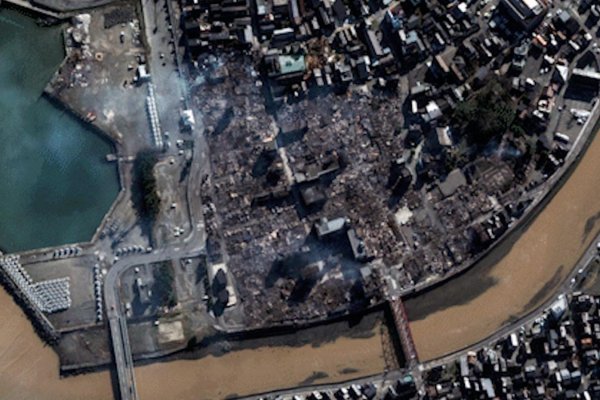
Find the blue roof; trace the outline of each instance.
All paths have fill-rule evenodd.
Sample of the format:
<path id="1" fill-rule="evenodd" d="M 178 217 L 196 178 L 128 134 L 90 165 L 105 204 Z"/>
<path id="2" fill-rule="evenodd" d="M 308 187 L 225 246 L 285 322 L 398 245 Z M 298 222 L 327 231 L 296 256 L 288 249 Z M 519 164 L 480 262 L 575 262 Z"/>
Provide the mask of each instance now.
<path id="1" fill-rule="evenodd" d="M 280 67 L 280 72 L 283 74 L 287 74 L 301 72 L 305 71 L 305 59 L 304 55 L 280 55 L 278 60 Z"/>

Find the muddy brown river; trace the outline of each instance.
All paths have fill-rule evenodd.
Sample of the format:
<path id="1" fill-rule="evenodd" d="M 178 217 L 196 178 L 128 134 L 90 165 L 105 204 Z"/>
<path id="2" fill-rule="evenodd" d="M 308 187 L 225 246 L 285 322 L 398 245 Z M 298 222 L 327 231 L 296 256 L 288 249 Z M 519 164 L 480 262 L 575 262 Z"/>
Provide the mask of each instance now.
<path id="1" fill-rule="evenodd" d="M 491 252 L 485 259 L 466 273 L 432 290 L 405 302 L 416 347 L 421 361 L 430 360 L 461 349 L 484 339 L 511 321 L 527 313 L 548 300 L 576 264 L 578 260 L 600 229 L 600 139 L 597 134 L 583 158 L 564 185 L 533 221 Z"/>
<path id="2" fill-rule="evenodd" d="M 140 399 L 162 399 L 169 394 L 175 399 L 185 399 L 210 400 L 268 391 L 277 388 L 281 389 L 301 384 L 337 382 L 382 372 L 384 368 L 380 337 L 376 334 L 369 338 L 352 339 L 344 337 L 318 347 L 307 346 L 297 347 L 265 347 L 256 349 L 235 351 L 219 357 L 210 356 L 197 360 L 183 360 L 170 363 L 158 363 L 135 369 Z"/>
<path id="3" fill-rule="evenodd" d="M 381 330 L 381 325 L 377 322 L 370 332 L 364 332 L 358 337 L 343 336 L 333 340 L 326 340 L 318 345 L 287 346 L 283 345 L 233 351 L 217 357 L 210 355 L 197 360 L 179 360 L 136 367 L 136 376 L 138 391 L 141 399 L 214 400 L 236 394 L 245 395 L 290 387 L 301 384 L 337 382 L 382 372 L 385 368 Z M 28 320 L 4 289 L 0 291 L 0 400 L 105 400 L 113 398 L 110 372 L 101 372 L 60 379 L 58 359 L 52 349 L 44 345 L 34 332 Z"/>
<path id="4" fill-rule="evenodd" d="M 600 139 L 596 137 L 582 160 L 565 184 L 532 223 L 494 251 L 479 265 L 460 277 L 424 295 L 407 302 L 413 335 L 422 361 L 434 358 L 481 340 L 509 321 L 544 301 L 564 278 L 600 228 Z M 381 336 L 375 327 L 371 337 L 355 338 L 343 337 L 325 342 L 316 347 L 309 345 L 297 347 L 279 346 L 235 351 L 219 357 L 209 356 L 193 361 L 183 360 L 153 364 L 136 368 L 139 396 L 144 400 L 171 398 L 178 399 L 218 399 L 233 394 L 240 395 L 293 386 L 303 382 L 332 382 L 380 372 L 385 368 Z M 57 356 L 39 340 L 25 316 L 4 291 L 0 293 L 0 398 L 11 400 L 80 400 L 104 400 L 113 397 L 109 372 L 102 372 L 59 380 Z"/>

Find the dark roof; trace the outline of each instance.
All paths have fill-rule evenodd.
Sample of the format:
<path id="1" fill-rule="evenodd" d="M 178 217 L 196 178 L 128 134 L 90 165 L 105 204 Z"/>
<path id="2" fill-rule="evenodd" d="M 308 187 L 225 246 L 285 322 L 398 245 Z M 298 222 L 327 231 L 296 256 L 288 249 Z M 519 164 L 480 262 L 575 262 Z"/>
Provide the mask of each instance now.
<path id="1" fill-rule="evenodd" d="M 228 289 L 224 289 L 220 291 L 219 292 L 217 296 L 217 302 L 221 304 L 227 304 L 229 300 L 229 292 L 226 290 Z"/>
<path id="2" fill-rule="evenodd" d="M 219 269 L 215 275 L 213 280 L 214 284 L 216 284 L 220 286 L 226 286 L 227 282 L 227 277 L 223 269 Z"/>

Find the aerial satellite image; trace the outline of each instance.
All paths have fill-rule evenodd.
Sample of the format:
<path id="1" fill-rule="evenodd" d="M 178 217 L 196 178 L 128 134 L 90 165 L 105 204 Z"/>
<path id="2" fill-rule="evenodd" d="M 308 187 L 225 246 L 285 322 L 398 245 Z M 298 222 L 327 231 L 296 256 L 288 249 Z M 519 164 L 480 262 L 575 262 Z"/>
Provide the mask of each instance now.
<path id="1" fill-rule="evenodd" d="M 600 399 L 600 0 L 0 0 L 0 400 L 252 400 Z"/>

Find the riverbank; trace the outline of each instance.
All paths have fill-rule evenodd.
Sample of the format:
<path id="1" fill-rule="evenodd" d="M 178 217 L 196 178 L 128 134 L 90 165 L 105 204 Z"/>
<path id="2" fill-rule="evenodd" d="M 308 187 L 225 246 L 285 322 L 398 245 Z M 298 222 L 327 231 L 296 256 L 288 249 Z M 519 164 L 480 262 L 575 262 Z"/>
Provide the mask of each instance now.
<path id="1" fill-rule="evenodd" d="M 567 180 L 585 153 L 600 128 L 600 103 L 597 103 L 569 153 L 565 160 L 565 164 L 537 189 L 530 205 L 523 215 L 486 249 L 464 265 L 441 277 L 427 281 L 404 290 L 400 293 L 401 297 L 407 300 L 424 294 L 441 286 L 450 281 L 459 277 L 481 262 L 499 247 L 507 241 L 515 240 L 514 235 L 521 231 L 532 222 Z M 598 121 L 590 125 L 590 121 Z"/>
<path id="2" fill-rule="evenodd" d="M 52 348 L 44 344 L 32 327 L 31 323 L 24 315 L 22 310 L 4 290 L 0 290 L 0 318 L 3 322 L 0 326 L 0 352 L 2 359 L 0 366 L 0 398 L 14 400 L 54 400 L 58 399 L 71 400 L 85 399 L 90 400 L 104 400 L 112 398 L 112 391 L 109 371 L 66 379 L 60 379 L 58 358 Z"/>
<path id="3" fill-rule="evenodd" d="M 281 337 L 274 343 L 271 339 L 257 340 L 247 344 L 244 348 L 225 343 L 216 347 L 199 359 L 170 359 L 146 365 L 136 366 L 136 378 L 141 398 L 147 400 L 173 398 L 180 400 L 219 399 L 233 394 L 244 395 L 301 385 L 338 382 L 381 373 L 387 368 L 385 360 L 382 338 L 381 312 L 369 315 L 359 321 L 343 322 L 316 331 Z M 113 396 L 109 370 L 61 379 L 58 374 L 58 360 L 52 349 L 44 345 L 34 332 L 19 308 L 4 291 L 0 291 L 0 317 L 4 321 L 0 328 L 0 352 L 3 356 L 3 364 L 0 368 L 0 398 L 31 400 L 77 400 L 83 398 L 87 400 L 105 400 Z"/>
<path id="4" fill-rule="evenodd" d="M 33 303 L 13 281 L 4 268 L 0 268 L 0 286 L 13 298 L 15 302 L 23 311 L 31 322 L 36 334 L 45 342 L 51 345 L 56 344 L 61 336 L 54 328 L 43 312 Z"/>
<path id="5" fill-rule="evenodd" d="M 422 361 L 440 357 L 483 339 L 546 301 L 564 281 L 591 240 L 600 229 L 595 218 L 600 212 L 600 200 L 597 195 L 600 182 L 597 172 L 600 167 L 600 141 L 597 136 L 598 124 L 593 127 L 594 132 L 586 143 L 588 147 L 584 157 L 578 156 L 569 171 L 560 178 L 554 194 L 547 195 L 536 213 L 507 240 L 501 243 L 480 263 L 465 273 L 419 296 L 414 296 L 406 302 L 414 340 Z M 445 332 L 441 337 L 438 333 Z"/>
<path id="6" fill-rule="evenodd" d="M 390 346 L 386 361 L 388 368 L 399 368 L 405 365 L 405 358 L 393 324 L 393 318 L 386 302 L 375 306 L 360 310 L 354 313 L 341 315 L 334 318 L 295 325 L 291 324 L 272 328 L 262 328 L 250 330 L 236 330 L 219 332 L 198 342 L 183 343 L 180 347 L 149 354 L 134 354 L 135 365 L 148 365 L 154 362 L 169 362 L 179 360 L 196 360 L 208 356 L 220 357 L 230 352 L 245 350 L 256 350 L 262 347 L 275 347 L 280 346 L 293 347 L 309 345 L 316 347 L 335 340 L 340 337 L 357 338 L 370 338 L 375 326 L 379 326 L 388 332 Z M 65 365 L 61 362 L 61 376 L 73 376 L 86 373 L 106 370 L 110 365 L 110 360 L 96 363 L 72 364 Z"/>
<path id="7" fill-rule="evenodd" d="M 481 348 L 491 346 L 501 338 L 509 335 L 510 333 L 518 331 L 521 327 L 532 323 L 548 310 L 556 301 L 559 296 L 572 294 L 578 291 L 582 291 L 590 294 L 594 294 L 594 286 L 598 284 L 598 274 L 600 263 L 600 258 L 598 257 L 597 242 L 600 241 L 600 234 L 593 239 L 589 248 L 582 256 L 567 278 L 565 279 L 557 290 L 542 303 L 519 318 L 502 327 L 500 330 L 495 331 L 493 335 L 439 358 L 436 358 L 421 364 L 421 369 L 431 369 L 456 360 L 461 356 L 470 351 L 476 351 Z"/>
<path id="8" fill-rule="evenodd" d="M 279 337 L 280 343 L 257 341 L 249 348 L 229 352 L 220 356 L 209 355 L 197 360 L 183 360 L 170 363 L 156 363 L 136 369 L 136 376 L 140 397 L 147 399 L 158 398 L 153 394 L 158 391 L 169 393 L 172 398 L 183 399 L 216 399 L 240 396 L 297 386 L 304 386 L 312 384 L 338 382 L 383 372 L 386 368 L 384 359 L 379 324 L 359 335 L 341 336 L 334 339 L 329 329 L 329 338 L 322 337 L 314 344 L 316 338 L 312 334 L 295 338 L 300 340 L 291 346 L 288 338 Z M 161 370 L 172 379 L 168 379 L 168 388 L 164 388 L 162 383 L 153 381 L 150 377 Z"/>

